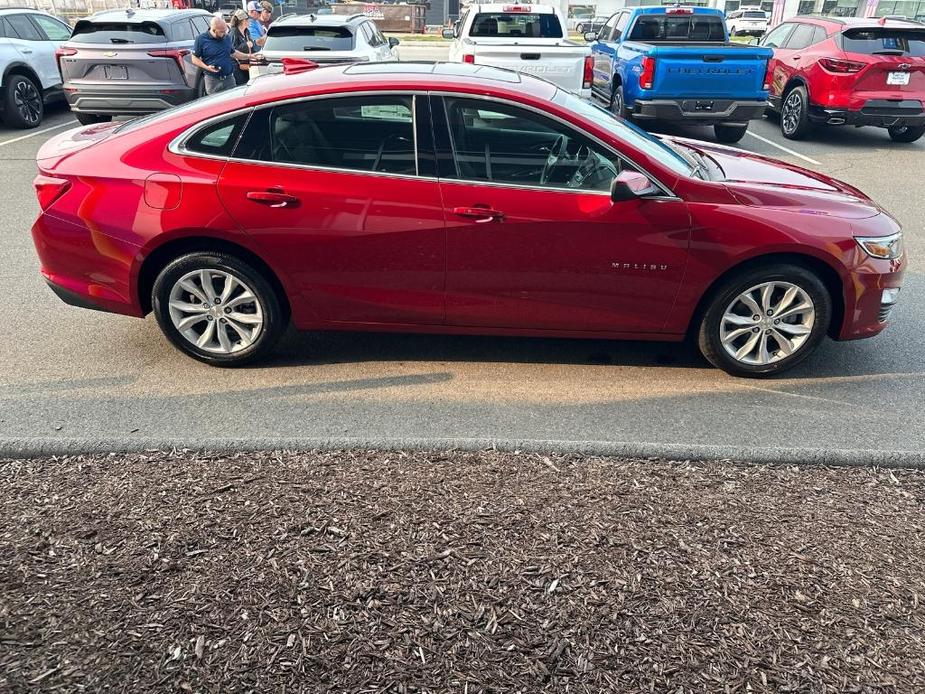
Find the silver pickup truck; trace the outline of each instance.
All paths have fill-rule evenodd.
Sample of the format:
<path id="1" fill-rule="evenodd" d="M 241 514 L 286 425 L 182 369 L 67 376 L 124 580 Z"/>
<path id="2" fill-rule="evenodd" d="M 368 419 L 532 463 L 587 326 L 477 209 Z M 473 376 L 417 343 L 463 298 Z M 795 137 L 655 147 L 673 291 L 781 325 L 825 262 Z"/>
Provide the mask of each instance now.
<path id="1" fill-rule="evenodd" d="M 505 68 L 542 77 L 564 89 L 585 97 L 590 97 L 593 64 L 588 45 L 568 40 L 565 21 L 558 9 L 550 5 L 495 4 L 470 4 L 454 29 L 444 31 L 444 37 L 453 39 L 449 54 L 450 61 Z"/>

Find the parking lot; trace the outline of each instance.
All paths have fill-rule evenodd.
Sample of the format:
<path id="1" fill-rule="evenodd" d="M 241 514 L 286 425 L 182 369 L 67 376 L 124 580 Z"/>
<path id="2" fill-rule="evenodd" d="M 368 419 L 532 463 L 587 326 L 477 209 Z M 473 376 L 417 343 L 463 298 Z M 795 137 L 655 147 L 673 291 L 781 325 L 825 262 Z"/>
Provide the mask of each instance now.
<path id="1" fill-rule="evenodd" d="M 751 382 L 726 376 L 684 346 L 602 341 L 363 334 L 288 335 L 274 363 L 245 370 L 218 370 L 189 360 L 167 345 L 151 316 L 144 321 L 67 307 L 43 283 L 28 230 L 38 210 L 31 184 L 35 155 L 42 142 L 74 123 L 66 108 L 57 105 L 37 131 L 0 130 L 1 178 L 9 201 L 0 228 L 4 252 L 0 273 L 0 312 L 4 317 L 4 348 L 0 353 L 0 435 L 9 440 L 39 438 L 51 443 L 80 439 L 199 444 L 212 439 L 286 442 L 311 439 L 344 439 L 372 443 L 417 439 L 621 442 L 710 447 L 729 452 L 757 447 L 813 449 L 818 456 L 831 449 L 906 451 L 925 450 L 925 427 L 921 414 L 925 367 L 921 336 L 925 333 L 925 215 L 921 201 L 925 143 L 894 145 L 883 130 L 846 128 L 817 131 L 807 141 L 785 141 L 774 121 L 753 122 L 740 147 L 833 175 L 859 187 L 892 212 L 905 227 L 910 266 L 892 327 L 878 338 L 854 343 L 828 343 L 785 378 Z M 446 48 L 440 44 L 402 45 L 402 60 L 440 58 Z M 685 136 L 711 139 L 711 129 L 684 130 Z"/>

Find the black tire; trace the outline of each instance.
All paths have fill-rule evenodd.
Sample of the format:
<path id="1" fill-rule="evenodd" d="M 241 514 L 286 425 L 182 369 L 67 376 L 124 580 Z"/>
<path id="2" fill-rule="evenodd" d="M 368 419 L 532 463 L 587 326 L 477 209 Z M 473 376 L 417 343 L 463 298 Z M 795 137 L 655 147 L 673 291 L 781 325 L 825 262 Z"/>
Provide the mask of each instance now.
<path id="1" fill-rule="evenodd" d="M 728 278 L 712 293 L 702 317 L 698 330 L 698 345 L 705 358 L 715 366 L 734 376 L 755 377 L 766 377 L 781 373 L 799 364 L 813 352 L 828 331 L 832 315 L 832 300 L 826 287 L 817 275 L 806 267 L 790 264 L 770 264 L 743 271 Z M 798 287 L 810 298 L 815 312 L 814 321 L 808 336 L 791 355 L 766 364 L 751 364 L 737 359 L 726 351 L 721 339 L 723 316 L 736 299 L 751 288 L 772 281 L 786 282 Z M 762 315 L 754 328 L 740 338 L 744 346 L 756 329 L 759 333 L 765 327 L 773 328 L 775 317 Z M 773 336 L 769 342 L 772 348 L 777 342 Z M 772 306 L 776 295 L 772 295 Z M 771 325 L 764 326 L 766 320 Z"/>
<path id="2" fill-rule="evenodd" d="M 40 87 L 28 77 L 21 75 L 15 74 L 8 77 L 4 94 L 4 121 L 7 126 L 20 129 L 27 129 L 34 128 L 41 124 L 44 116 L 44 101 Z"/>
<path id="3" fill-rule="evenodd" d="M 174 346 L 195 359 L 214 366 L 235 367 L 255 362 L 268 356 L 286 327 L 288 319 L 280 297 L 269 280 L 259 271 L 239 258 L 222 252 L 193 252 L 175 259 L 164 268 L 157 277 L 152 290 L 152 308 L 161 330 Z M 254 295 L 264 320 L 262 327 L 251 345 L 230 353 L 216 353 L 200 348 L 181 334 L 171 318 L 168 306 L 171 292 L 177 282 L 187 274 L 201 270 L 214 270 L 231 274 L 246 285 Z M 226 324 L 220 325 L 214 318 L 208 320 L 238 344 L 241 340 L 234 338 L 234 331 Z"/>
<path id="4" fill-rule="evenodd" d="M 925 134 L 925 125 L 917 126 L 895 126 L 888 128 L 888 132 L 891 139 L 896 142 L 907 143 L 915 142 Z"/>
<path id="5" fill-rule="evenodd" d="M 806 136 L 811 127 L 808 117 L 809 100 L 806 88 L 802 86 L 796 86 L 784 95 L 781 103 L 780 120 L 781 132 L 786 139 L 799 140 Z"/>
<path id="6" fill-rule="evenodd" d="M 585 32 L 585 28 L 584 24 L 578 24 L 576 28 L 577 33 L 584 34 Z"/>
<path id="7" fill-rule="evenodd" d="M 626 106 L 624 91 L 621 83 L 614 88 L 610 106 L 611 112 L 622 118 L 628 118 L 629 116 Z"/>
<path id="8" fill-rule="evenodd" d="M 90 125 L 98 123 L 109 122 L 112 120 L 112 115 L 106 115 L 74 112 L 74 115 L 78 122 L 83 125 Z"/>
<path id="9" fill-rule="evenodd" d="M 748 124 L 738 125 L 720 123 L 714 124 L 714 131 L 716 139 L 720 142 L 730 144 L 739 142 L 744 136 L 748 128 Z"/>

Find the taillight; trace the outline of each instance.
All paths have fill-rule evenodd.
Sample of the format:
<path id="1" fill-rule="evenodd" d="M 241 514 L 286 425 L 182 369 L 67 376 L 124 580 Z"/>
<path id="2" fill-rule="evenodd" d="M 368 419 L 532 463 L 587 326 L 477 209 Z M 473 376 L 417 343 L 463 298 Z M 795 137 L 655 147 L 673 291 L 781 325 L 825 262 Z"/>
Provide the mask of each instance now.
<path id="1" fill-rule="evenodd" d="M 864 63 L 847 60 L 824 58 L 819 60 L 820 67 L 832 73 L 849 74 L 857 73 L 865 67 Z"/>
<path id="2" fill-rule="evenodd" d="M 154 57 L 162 57 L 174 59 L 182 74 L 185 75 L 184 66 L 184 58 L 192 52 L 187 49 L 165 49 L 163 50 L 154 50 L 148 51 L 148 55 Z"/>
<path id="3" fill-rule="evenodd" d="M 768 61 L 766 71 L 762 88 L 763 91 L 770 91 L 773 77 L 773 71 L 772 66 L 770 61 Z"/>
<path id="4" fill-rule="evenodd" d="M 464 54 L 462 57 L 462 61 L 463 63 L 474 64 L 475 62 L 475 55 L 473 54 Z"/>
<path id="5" fill-rule="evenodd" d="M 39 203 L 42 210 L 46 210 L 71 187 L 71 182 L 65 179 L 39 174 L 33 181 Z"/>
<path id="6" fill-rule="evenodd" d="M 586 56 L 584 60 L 583 87 L 585 89 L 589 89 L 592 87 L 594 58 L 591 56 Z"/>
<path id="7" fill-rule="evenodd" d="M 61 68 L 61 58 L 66 57 L 72 56 L 77 54 L 77 50 L 70 48 L 62 48 L 64 47 L 56 49 L 55 53 L 55 57 L 59 72 L 60 74 Z"/>
<path id="8" fill-rule="evenodd" d="M 648 56 L 643 57 L 641 66 L 642 68 L 639 78 L 639 84 L 641 89 L 651 89 L 653 86 L 655 70 L 655 59 Z"/>

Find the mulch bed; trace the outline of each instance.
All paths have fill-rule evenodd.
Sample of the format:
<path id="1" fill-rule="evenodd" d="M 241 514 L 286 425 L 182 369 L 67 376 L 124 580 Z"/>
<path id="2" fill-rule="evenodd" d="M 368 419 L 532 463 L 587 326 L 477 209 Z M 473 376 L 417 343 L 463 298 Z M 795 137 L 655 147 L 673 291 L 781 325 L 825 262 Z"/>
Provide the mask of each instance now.
<path id="1" fill-rule="evenodd" d="M 254 692 L 762 692 L 925 692 L 925 514 L 925 473 L 913 471 L 776 467 L 485 453 L 394 453 L 356 452 L 211 456 L 177 453 L 0 462 L 0 691 Z"/>

